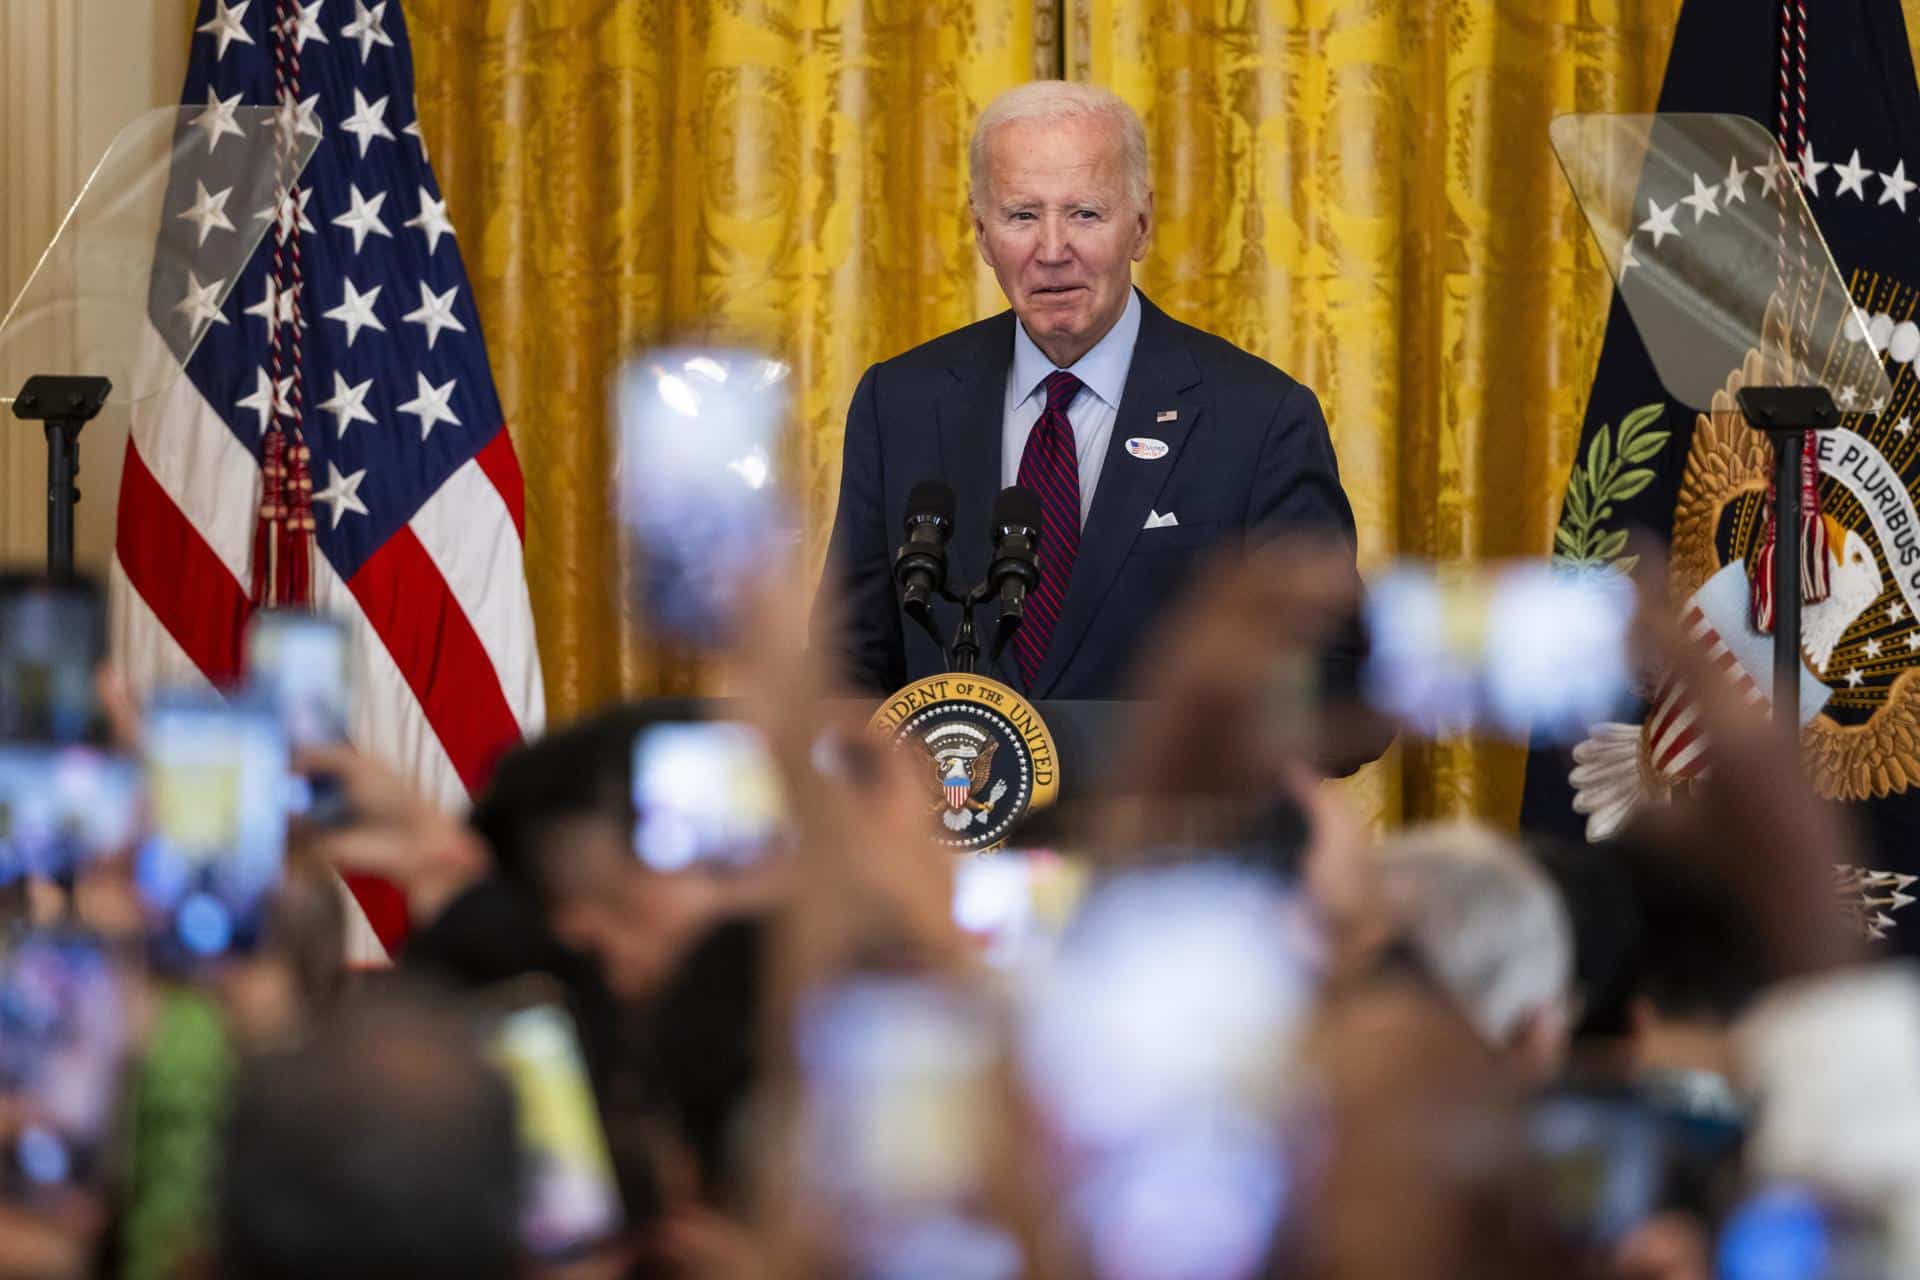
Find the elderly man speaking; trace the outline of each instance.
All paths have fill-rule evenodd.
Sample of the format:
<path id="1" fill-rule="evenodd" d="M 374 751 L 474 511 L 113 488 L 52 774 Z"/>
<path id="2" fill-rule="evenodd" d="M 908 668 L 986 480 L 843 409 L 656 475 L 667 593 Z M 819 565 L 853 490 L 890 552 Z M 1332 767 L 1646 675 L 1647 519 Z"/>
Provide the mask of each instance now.
<path id="1" fill-rule="evenodd" d="M 1145 257 L 1154 225 L 1144 128 L 1133 110 L 1109 91 L 1082 84 L 1043 80 L 1008 91 L 983 111 L 970 142 L 971 212 L 978 246 L 1012 308 L 869 368 L 853 397 L 846 427 L 841 487 L 822 597 L 834 599 L 846 669 L 860 686 L 881 694 L 946 667 L 930 638 L 903 626 L 890 569 L 912 488 L 924 480 L 944 480 L 957 494 L 954 577 L 970 584 L 987 570 L 989 512 L 998 489 L 1018 483 L 1038 495 L 1043 518 L 1040 579 L 1026 598 L 1024 623 L 991 673 L 1031 698 L 1116 698 L 1142 639 L 1194 579 L 1207 553 L 1280 530 L 1321 530 L 1352 543 L 1354 525 L 1321 409 L 1313 392 L 1267 362 L 1162 313 L 1132 285 L 1132 264 Z M 1351 637 L 1334 647 L 1325 664 L 1334 683 L 1349 683 L 1362 644 Z"/>

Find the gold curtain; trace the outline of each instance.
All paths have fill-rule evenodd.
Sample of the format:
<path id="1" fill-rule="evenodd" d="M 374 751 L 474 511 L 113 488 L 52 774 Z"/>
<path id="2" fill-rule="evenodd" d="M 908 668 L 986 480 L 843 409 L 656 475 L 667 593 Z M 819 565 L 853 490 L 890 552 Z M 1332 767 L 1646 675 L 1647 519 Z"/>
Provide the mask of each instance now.
<path id="1" fill-rule="evenodd" d="M 1064 55 L 1070 76 L 1109 85 L 1142 111 L 1150 136 L 1160 219 L 1156 245 L 1142 272 L 1143 287 L 1176 316 L 1219 333 L 1296 374 L 1322 396 L 1359 527 L 1363 570 L 1398 554 L 1459 562 L 1548 552 L 1604 326 L 1610 282 L 1547 146 L 1548 121 L 1566 111 L 1650 111 L 1656 102 L 1679 0 L 1068 0 Z M 1518 814 L 1523 753 L 1483 742 L 1403 745 L 1355 781 L 1367 809 L 1384 821 L 1469 813 L 1510 821 Z"/>
<path id="2" fill-rule="evenodd" d="M 494 369 L 527 482 L 527 567 L 553 719 L 562 720 L 619 695 L 688 685 L 693 668 L 647 648 L 622 624 L 620 559 L 608 502 L 612 458 L 605 406 L 607 380 L 623 353 L 668 340 L 742 342 L 773 348 L 796 367 L 801 424 L 793 457 L 817 554 L 832 512 L 846 402 L 866 365 L 1000 307 L 991 276 L 978 266 L 965 213 L 965 146 L 973 117 L 997 92 L 1058 67 L 1057 16 L 1052 5 L 986 0 L 412 0 L 406 5 L 427 139 L 467 259 Z"/>
<path id="3" fill-rule="evenodd" d="M 999 90 L 1036 75 L 1063 74 L 1110 85 L 1142 110 L 1151 136 L 1160 228 L 1141 283 L 1174 316 L 1220 333 L 1302 377 L 1325 401 L 1369 567 L 1399 553 L 1460 561 L 1546 552 L 1601 339 L 1609 285 L 1544 141 L 1558 112 L 1652 109 L 1680 0 L 550 0 L 409 0 L 423 116 L 487 329 L 488 346 L 528 480 L 528 570 L 554 717 L 562 719 L 614 696 L 685 684 L 689 670 L 647 650 L 621 628 L 619 559 L 607 505 L 606 379 L 623 351 L 675 338 L 768 342 L 795 364 L 802 397 L 796 464 L 816 552 L 831 512 L 845 403 L 866 364 L 1004 306 L 973 251 L 964 209 L 965 143 L 972 115 Z M 1522 758 L 1511 748 L 1465 744 L 1401 747 L 1354 785 L 1382 821 L 1466 812 L 1509 820 L 1517 810 Z"/>

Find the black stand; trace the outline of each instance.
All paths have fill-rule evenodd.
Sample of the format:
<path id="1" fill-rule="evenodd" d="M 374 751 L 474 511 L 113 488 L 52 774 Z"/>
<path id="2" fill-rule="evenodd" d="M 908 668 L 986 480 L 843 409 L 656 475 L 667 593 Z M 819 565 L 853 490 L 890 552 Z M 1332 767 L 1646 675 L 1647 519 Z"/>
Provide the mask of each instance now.
<path id="1" fill-rule="evenodd" d="M 946 649 L 950 670 L 966 674 L 975 674 L 980 653 L 974 619 L 974 609 L 992 594 L 990 583 L 982 581 L 963 596 L 948 595 L 960 606 L 960 617 L 952 642 Z M 997 659 L 1011 633 L 1002 617 L 1002 625 L 997 629 L 993 657 Z"/>
<path id="2" fill-rule="evenodd" d="M 1797 725 L 1801 666 L 1801 545 L 1799 540 L 1801 465 L 1806 431 L 1838 427 L 1842 413 L 1825 387 L 1806 387 L 1742 387 L 1735 397 L 1749 424 L 1770 436 L 1774 450 L 1774 510 L 1775 546 L 1773 573 L 1774 629 L 1773 707 L 1777 724 Z"/>
<path id="3" fill-rule="evenodd" d="M 56 582 L 72 581 L 74 571 L 74 513 L 81 495 L 75 484 L 79 470 L 79 436 L 83 426 L 97 415 L 111 393 L 111 382 L 103 377 L 41 375 L 29 378 L 12 405 L 14 416 L 23 421 L 42 421 L 48 448 L 47 531 L 47 560 L 49 577 Z"/>
<path id="4" fill-rule="evenodd" d="M 981 651 L 974 619 L 975 608 L 995 594 L 990 579 L 979 583 L 964 593 L 957 593 L 949 582 L 938 587 L 940 597 L 959 606 L 960 616 L 951 640 L 943 643 L 930 606 L 924 598 L 902 603 L 908 617 L 922 627 L 944 654 L 950 671 L 967 674 L 976 674 Z M 1003 610 L 996 628 L 991 658 L 996 661 L 1020 625 L 1024 610 Z"/>

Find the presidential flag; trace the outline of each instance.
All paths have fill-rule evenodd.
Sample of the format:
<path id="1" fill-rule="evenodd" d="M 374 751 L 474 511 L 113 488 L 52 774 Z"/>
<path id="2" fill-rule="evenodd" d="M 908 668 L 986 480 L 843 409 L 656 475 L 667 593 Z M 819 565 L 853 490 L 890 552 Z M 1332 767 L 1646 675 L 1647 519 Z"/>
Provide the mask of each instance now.
<path id="1" fill-rule="evenodd" d="M 462 807 L 504 749 L 542 726 L 542 681 L 524 572 L 522 479 L 490 370 L 459 243 L 432 170 L 417 111 L 411 55 L 400 0 L 201 0 L 184 94 L 187 123 L 171 177 L 162 236 L 234 237 L 249 220 L 269 228 L 224 305 L 216 311 L 202 281 L 155 268 L 148 307 L 154 335 L 178 356 L 205 330 L 170 392 L 137 406 L 122 481 L 112 582 L 116 653 L 136 690 L 189 680 L 229 685 L 242 669 L 242 633 L 253 609 L 272 604 L 311 607 L 347 619 L 355 635 L 351 735 L 358 748 L 403 766 L 430 797 Z M 311 162 L 278 208 L 231 207 L 219 176 L 221 149 L 239 147 L 236 111 L 273 107 L 284 140 L 318 140 Z M 388 902 L 369 916 L 389 944 L 396 926 Z"/>
<path id="2" fill-rule="evenodd" d="M 1835 0 L 1816 6 L 1736 0 L 1687 0 L 1679 20 L 1658 108 L 1663 112 L 1739 113 L 1770 128 L 1783 153 L 1761 167 L 1721 155 L 1689 174 L 1648 171 L 1637 194 L 1622 270 L 1684 251 L 1745 202 L 1762 201 L 1782 182 L 1798 183 L 1859 313 L 1838 341 L 1841 359 L 1879 361 L 1892 385 L 1892 401 L 1878 414 L 1859 412 L 1846 387 L 1836 397 L 1845 415 L 1840 428 L 1820 434 L 1801 471 L 1817 512 L 1798 533 L 1809 556 L 1803 580 L 1801 737 L 1808 774 L 1821 795 L 1852 810 L 1866 839 L 1861 864 L 1834 868 L 1835 899 L 1869 935 L 1901 950 L 1920 951 L 1920 911 L 1909 911 L 1920 875 L 1920 518 L 1914 500 L 1920 469 L 1920 96 L 1899 0 Z M 1555 556 L 1578 565 L 1622 565 L 1631 528 L 1667 536 L 1669 583 L 1693 640 L 1757 702 L 1771 692 L 1770 445 L 1736 411 L 1737 388 L 1788 358 L 1796 301 L 1777 288 L 1765 334 L 1714 382 L 1716 411 L 1697 414 L 1667 397 L 1639 332 L 1616 296 L 1556 534 Z M 1594 730 L 1573 750 L 1535 749 L 1529 759 L 1522 822 L 1600 840 L 1713 766 L 1713 744 L 1699 731 L 1686 690 L 1652 672 L 1641 713 Z M 1755 269 L 1776 270 L 1772 251 Z"/>

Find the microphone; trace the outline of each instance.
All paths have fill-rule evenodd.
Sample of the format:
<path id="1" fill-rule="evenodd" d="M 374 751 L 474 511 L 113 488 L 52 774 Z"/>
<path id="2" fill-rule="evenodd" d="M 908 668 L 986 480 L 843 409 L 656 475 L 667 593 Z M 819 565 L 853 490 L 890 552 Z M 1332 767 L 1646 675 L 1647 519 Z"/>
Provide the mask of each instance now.
<path id="1" fill-rule="evenodd" d="M 1016 485 L 1003 489 L 996 499 L 990 516 L 993 556 L 987 575 L 988 589 L 1000 597 L 1000 614 L 992 655 L 996 661 L 1023 620 L 1025 596 L 1038 583 L 1038 558 L 1043 520 L 1041 504 L 1032 490 Z"/>
<path id="2" fill-rule="evenodd" d="M 942 481 L 930 480 L 917 484 L 908 495 L 904 525 L 907 541 L 897 550 L 892 570 L 903 611 L 938 639 L 929 597 L 943 593 L 947 579 L 947 545 L 953 533 L 956 501 L 952 488 Z"/>

